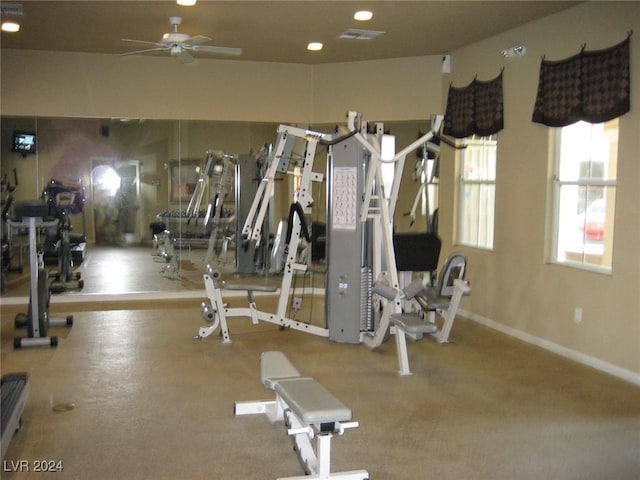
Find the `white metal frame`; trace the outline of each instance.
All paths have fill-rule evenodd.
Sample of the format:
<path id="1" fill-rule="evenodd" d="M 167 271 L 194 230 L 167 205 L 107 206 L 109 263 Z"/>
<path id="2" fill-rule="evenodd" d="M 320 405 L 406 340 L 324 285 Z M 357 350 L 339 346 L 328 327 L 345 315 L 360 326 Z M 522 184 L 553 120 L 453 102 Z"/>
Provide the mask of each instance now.
<path id="1" fill-rule="evenodd" d="M 374 260 L 373 277 L 377 279 L 385 278 L 384 283 L 393 290 L 400 291 L 399 277 L 396 265 L 393 241 L 392 221 L 397 199 L 405 161 L 407 155 L 433 138 L 440 127 L 443 117 L 438 115 L 433 123 L 433 130 L 424 135 L 394 155 L 393 159 L 383 162 L 390 162 L 395 164 L 395 172 L 391 192 L 384 192 L 382 177 L 380 143 L 375 136 L 372 144 L 361 132 L 354 134 L 361 145 L 369 151 L 371 155 L 365 186 L 364 198 L 359 219 L 363 222 L 372 217 L 375 223 L 374 232 L 380 232 L 380 238 L 374 237 Z M 402 296 L 400 295 L 392 299 L 381 299 L 384 305 L 382 317 L 373 335 L 362 334 L 362 342 L 373 350 L 381 345 L 390 327 L 390 315 L 402 313 Z"/>
<path id="2" fill-rule="evenodd" d="M 470 294 L 471 289 L 467 282 L 461 279 L 455 279 L 453 295 L 446 309 L 442 309 L 430 310 L 427 314 L 428 316 L 425 323 L 433 326 L 433 331 L 428 333 L 432 336 L 440 343 L 447 343 L 457 312 L 462 296 Z M 419 340 L 422 336 L 421 334 L 417 335 L 406 331 L 396 324 L 395 328 L 396 344 L 399 362 L 399 375 L 411 375 L 409 363 L 406 338 L 407 336 L 413 340 Z M 437 329 L 435 322 L 435 318 L 436 312 L 443 317 L 442 329 Z"/>
<path id="3" fill-rule="evenodd" d="M 195 338 L 200 340 L 211 335 L 220 327 L 222 343 L 228 344 L 232 343 L 228 326 L 227 319 L 233 317 L 247 317 L 251 319 L 252 324 L 256 325 L 261 321 L 317 335 L 323 337 L 329 337 L 327 329 L 290 319 L 283 315 L 270 313 L 258 310 L 254 297 L 254 291 L 276 293 L 276 289 L 262 286 L 237 285 L 226 285 L 220 281 L 220 274 L 209 266 L 204 275 L 205 288 L 210 304 L 203 303 L 201 308 L 204 319 L 213 323 L 209 326 L 200 328 Z M 222 294 L 222 289 L 241 291 L 246 291 L 248 300 L 248 307 L 236 307 L 230 308 L 225 305 Z M 289 295 L 281 290 L 280 299 L 284 298 L 284 308 L 286 308 L 286 301 Z"/>
<path id="4" fill-rule="evenodd" d="M 208 327 L 201 327 L 196 338 L 201 339 L 211 335 L 220 324 L 223 343 L 231 343 L 226 318 L 231 317 L 250 317 L 253 324 L 263 321 L 328 338 L 328 329 L 287 318 L 286 313 L 293 279 L 296 272 L 306 272 L 307 264 L 296 261 L 302 229 L 302 220 L 296 212 L 293 219 L 291 239 L 288 246 L 284 272 L 281 284 L 276 314 L 259 311 L 252 296 L 254 291 L 265 291 L 264 287 L 256 286 L 228 286 L 219 281 L 219 274 L 208 267 L 204 275 L 205 288 L 211 305 L 203 305 L 203 316 L 208 322 L 213 315 L 213 324 Z M 317 143 L 322 139 L 331 139 L 330 135 L 290 126 L 281 125 L 278 129 L 278 138 L 265 177 L 260 183 L 242 231 L 242 236 L 258 246 L 262 239 L 261 230 L 272 194 L 277 173 L 290 173 L 288 169 L 295 138 L 303 138 L 306 144 L 300 187 L 295 194 L 298 203 L 304 208 L 310 208 L 313 203 L 311 186 L 313 182 L 321 182 L 324 176 L 312 171 Z M 225 308 L 222 297 L 221 289 L 247 291 L 249 307 Z"/>

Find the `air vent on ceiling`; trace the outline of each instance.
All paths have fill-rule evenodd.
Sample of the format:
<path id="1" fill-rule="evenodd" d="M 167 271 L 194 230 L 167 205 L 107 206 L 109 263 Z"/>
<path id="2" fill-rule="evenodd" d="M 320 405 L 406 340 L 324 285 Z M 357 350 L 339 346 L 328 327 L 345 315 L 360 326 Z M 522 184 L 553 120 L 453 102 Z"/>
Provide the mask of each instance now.
<path id="1" fill-rule="evenodd" d="M 362 40 L 370 40 L 375 38 L 385 33 L 381 31 L 365 30 L 359 29 L 349 29 L 339 35 L 339 38 L 347 39 Z"/>
<path id="2" fill-rule="evenodd" d="M 4 3 L 0 5 L 0 11 L 2 16 L 23 16 L 23 9 L 21 4 L 8 4 Z"/>

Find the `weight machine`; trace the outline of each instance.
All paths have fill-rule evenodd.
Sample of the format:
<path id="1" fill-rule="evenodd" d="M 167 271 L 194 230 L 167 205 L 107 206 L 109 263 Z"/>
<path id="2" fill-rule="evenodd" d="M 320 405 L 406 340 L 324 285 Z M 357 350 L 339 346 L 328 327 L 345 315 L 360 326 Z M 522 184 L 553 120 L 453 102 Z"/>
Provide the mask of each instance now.
<path id="1" fill-rule="evenodd" d="M 235 206 L 236 210 L 235 239 L 242 239 L 242 233 L 243 223 L 238 219 L 246 219 L 260 184 L 266 173 L 268 162 L 272 154 L 273 145 L 268 144 L 263 146 L 255 157 L 252 153 L 239 155 L 237 159 L 235 182 Z M 269 264 L 269 251 L 270 241 L 261 242 L 261 245 L 257 247 L 247 240 L 235 242 L 235 273 L 255 273 L 265 271 Z M 263 228 L 261 233 L 263 237 L 268 239 L 271 234 L 270 226 L 272 222 L 273 208 L 270 208 L 265 216 Z"/>
<path id="2" fill-rule="evenodd" d="M 170 278 L 176 278 L 179 271 L 179 256 L 175 249 L 187 248 L 191 249 L 192 245 L 203 245 L 203 239 L 183 234 L 182 228 L 200 229 L 207 238 L 207 253 L 205 259 L 205 265 L 210 263 L 227 251 L 229 241 L 228 226 L 235 220 L 235 212 L 226 210 L 223 205 L 227 192 L 231 190 L 235 175 L 235 159 L 232 155 L 219 151 L 206 151 L 205 165 L 200 173 L 186 210 L 179 212 L 164 212 L 157 216 L 163 219 L 161 230 L 154 234 L 154 245 L 156 251 L 155 259 L 167 263 L 161 270 L 161 274 Z M 179 231 L 177 235 L 164 222 L 179 222 Z M 204 199 L 208 191 L 209 195 L 205 208 Z"/>
<path id="3" fill-rule="evenodd" d="M 220 324 L 224 344 L 231 342 L 225 318 L 235 316 L 250 317 L 255 325 L 259 320 L 327 337 L 329 332 L 326 328 L 310 325 L 287 317 L 286 313 L 293 278 L 296 272 L 305 272 L 308 264 L 300 262 L 297 255 L 301 237 L 309 238 L 308 228 L 306 224 L 304 210 L 311 208 L 313 203 L 311 181 L 319 182 L 323 181 L 323 175 L 312 171 L 316 149 L 320 140 L 331 136 L 322 133 L 290 126 L 281 125 L 278 129 L 278 137 L 273 153 L 269 159 L 266 174 L 260 183 L 242 230 L 242 237 L 245 242 L 251 242 L 257 249 L 263 240 L 262 230 L 278 173 L 294 173 L 289 171 L 295 140 L 300 138 L 305 142 L 303 163 L 300 187 L 296 192 L 288 226 L 285 253 L 285 265 L 280 290 L 278 306 L 275 314 L 258 311 L 252 296 L 254 291 L 266 291 L 262 286 L 231 286 L 220 281 L 219 273 L 208 267 L 204 275 L 205 286 L 210 304 L 203 303 L 201 307 L 203 318 L 213 325 L 200 328 L 196 339 L 202 339 L 212 334 Z M 226 308 L 222 298 L 221 289 L 246 290 L 249 298 L 249 308 Z"/>
<path id="4" fill-rule="evenodd" d="M 208 156 L 204 174 L 208 174 L 211 186 L 210 197 L 203 222 L 205 227 L 211 230 L 209 238 L 207 254 L 205 258 L 205 266 L 224 255 L 226 259 L 229 243 L 233 234 L 229 235 L 229 224 L 235 219 L 235 211 L 230 215 L 223 208 L 227 193 L 231 190 L 234 183 L 236 167 L 236 161 L 233 156 L 226 154 L 219 154 L 215 156 Z"/>
<path id="5" fill-rule="evenodd" d="M 435 137 L 442 121 L 442 116 L 435 117 L 431 130 L 397 153 L 383 156 L 384 126 L 376 123 L 375 133 L 369 134 L 360 114 L 349 111 L 347 135 L 331 135 L 283 125 L 278 128 L 278 140 L 265 177 L 260 184 L 241 233 L 246 240 L 259 244 L 262 239 L 261 231 L 277 173 L 288 173 L 294 139 L 303 139 L 305 143 L 300 188 L 296 191 L 288 228 L 285 263 L 276 314 L 261 312 L 255 306 L 253 291 L 265 291 L 264 287 L 234 286 L 223 283 L 218 272 L 210 269 L 203 275 L 210 304 L 202 303 L 202 316 L 212 326 L 200 328 L 197 339 L 210 336 L 220 324 L 224 344 L 231 342 L 226 322 L 227 317 L 239 316 L 250 317 L 254 324 L 264 321 L 325 337 L 341 343 L 363 343 L 372 349 L 378 348 L 390 333 L 396 333 L 398 323 L 392 323 L 392 317 L 403 314 L 403 300 L 407 295 L 399 279 L 394 250 L 392 221 L 400 187 L 406 156 Z M 312 207 L 311 181 L 323 181 L 323 175 L 312 171 L 317 144 L 328 146 L 327 241 L 327 270 L 325 292 L 325 326 L 320 327 L 297 321 L 286 316 L 292 280 L 295 273 L 307 271 L 307 265 L 296 257 L 302 236 L 309 237 L 303 211 Z M 247 291 L 250 308 L 227 308 L 222 299 L 222 289 Z M 401 373 L 407 374 L 405 336 L 404 332 L 396 338 Z M 393 181 L 385 186 L 385 169 L 389 165 L 393 170 Z"/>

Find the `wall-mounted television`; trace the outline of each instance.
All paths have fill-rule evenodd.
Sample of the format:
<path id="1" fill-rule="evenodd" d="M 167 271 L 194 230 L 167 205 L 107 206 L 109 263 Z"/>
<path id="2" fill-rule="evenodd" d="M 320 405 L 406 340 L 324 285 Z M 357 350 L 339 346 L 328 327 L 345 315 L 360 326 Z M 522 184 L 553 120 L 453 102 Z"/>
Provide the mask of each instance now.
<path id="1" fill-rule="evenodd" d="M 24 154 L 36 154 L 36 137 L 35 133 L 31 132 L 21 131 L 14 131 L 12 139 L 12 151 Z"/>

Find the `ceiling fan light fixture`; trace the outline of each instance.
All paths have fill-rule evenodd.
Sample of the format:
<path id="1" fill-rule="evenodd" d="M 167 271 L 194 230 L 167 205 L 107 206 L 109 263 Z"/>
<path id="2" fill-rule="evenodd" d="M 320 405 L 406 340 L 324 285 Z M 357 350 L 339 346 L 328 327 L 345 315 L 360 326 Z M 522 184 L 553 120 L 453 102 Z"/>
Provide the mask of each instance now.
<path id="1" fill-rule="evenodd" d="M 176 0 L 176 3 L 181 6 L 194 6 L 197 2 L 197 0 Z"/>
<path id="2" fill-rule="evenodd" d="M 324 45 L 320 42 L 310 42 L 307 47 L 308 50 L 313 51 L 318 51 L 322 50 L 323 46 Z"/>
<path id="3" fill-rule="evenodd" d="M 355 13 L 353 18 L 358 21 L 367 21 L 372 19 L 373 15 L 372 11 L 362 10 L 355 12 Z"/>
<path id="4" fill-rule="evenodd" d="M 173 27 L 171 32 L 165 33 L 159 41 L 153 41 L 129 39 L 120 39 L 124 42 L 138 43 L 147 46 L 147 48 L 130 52 L 122 53 L 121 56 L 126 56 L 146 53 L 159 52 L 168 52 L 171 56 L 179 58 L 182 63 L 192 63 L 195 59 L 191 52 L 198 52 L 206 54 L 238 56 L 242 54 L 242 49 L 240 48 L 217 46 L 204 44 L 210 42 L 211 38 L 201 35 L 192 36 L 184 33 L 178 32 L 178 27 L 182 22 L 182 17 L 170 17 L 169 22 Z"/>
<path id="5" fill-rule="evenodd" d="M 20 30 L 20 26 L 21 25 L 16 22 L 8 21 L 4 21 L 1 26 L 1 30 L 5 32 L 12 33 L 18 32 Z"/>

